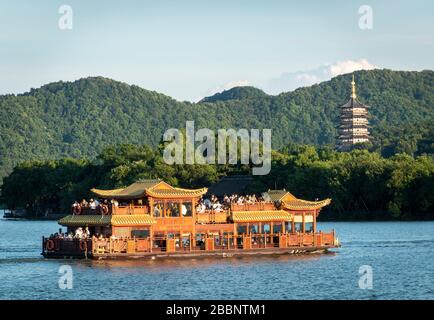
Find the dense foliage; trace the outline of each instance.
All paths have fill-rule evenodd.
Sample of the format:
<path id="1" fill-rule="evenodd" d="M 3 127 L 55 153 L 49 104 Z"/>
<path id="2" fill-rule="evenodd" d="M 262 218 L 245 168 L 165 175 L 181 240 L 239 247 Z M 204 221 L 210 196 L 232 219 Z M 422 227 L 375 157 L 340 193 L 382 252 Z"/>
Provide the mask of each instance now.
<path id="1" fill-rule="evenodd" d="M 161 139 L 163 132 L 169 128 L 183 128 L 186 120 L 195 120 L 197 128 L 272 128 L 273 148 L 278 149 L 290 143 L 335 146 L 339 107 L 349 99 L 350 75 L 343 75 L 317 85 L 274 96 L 270 96 L 255 88 L 235 88 L 206 99 L 199 103 L 178 102 L 164 95 L 104 78 L 85 78 L 71 83 L 63 82 L 52 83 L 24 94 L 0 96 L 0 179 L 10 173 L 15 165 L 26 160 L 53 160 L 68 157 L 94 159 L 105 146 L 125 143 L 144 144 L 156 147 Z M 412 155 L 433 153 L 433 93 L 434 71 L 406 72 L 385 70 L 357 71 L 356 76 L 358 95 L 361 101 L 371 106 L 373 143 L 371 150 L 380 150 L 386 157 L 402 152 Z M 58 162 L 54 161 L 51 165 L 56 166 Z"/>
<path id="2" fill-rule="evenodd" d="M 256 176 L 248 191 L 260 193 L 269 189 L 284 188 L 291 191 L 298 197 L 312 200 L 330 197 L 333 202 L 320 217 L 324 218 L 357 219 L 399 219 L 434 218 L 434 160 L 428 156 L 413 157 L 405 154 L 399 154 L 387 159 L 366 150 L 354 150 L 350 152 L 337 152 L 327 147 L 318 149 L 313 146 L 301 146 L 289 145 L 278 152 L 274 151 L 270 175 Z M 208 186 L 226 174 L 250 174 L 248 166 L 186 165 L 169 166 L 163 162 L 160 149 L 153 149 L 147 146 L 121 145 L 116 147 L 108 147 L 93 161 L 70 159 L 39 161 L 29 161 L 19 164 L 4 181 L 2 188 L 2 201 L 10 208 L 26 208 L 36 214 L 41 214 L 48 209 L 56 212 L 67 212 L 73 200 L 90 197 L 89 189 L 93 187 L 112 188 L 125 186 L 137 180 L 147 178 L 160 178 L 174 185 L 185 187 L 195 187 Z"/>

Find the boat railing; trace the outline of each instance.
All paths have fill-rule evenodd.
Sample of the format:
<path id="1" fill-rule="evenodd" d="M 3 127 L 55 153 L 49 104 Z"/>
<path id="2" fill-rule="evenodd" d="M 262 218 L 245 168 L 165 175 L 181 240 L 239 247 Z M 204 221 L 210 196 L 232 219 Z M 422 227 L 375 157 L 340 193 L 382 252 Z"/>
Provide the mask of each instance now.
<path id="1" fill-rule="evenodd" d="M 234 211 L 264 211 L 277 210 L 273 202 L 267 201 L 257 201 L 259 202 L 247 203 L 241 203 L 243 204 L 233 203 L 231 205 L 231 210 Z"/>
<path id="2" fill-rule="evenodd" d="M 65 256 L 81 254 L 86 255 L 92 252 L 92 239 L 62 238 L 48 237 L 50 238 L 42 237 L 42 243 L 43 253 L 51 252 L 58 253 Z"/>
<path id="3" fill-rule="evenodd" d="M 92 241 L 92 251 L 94 255 L 115 254 L 138 254 L 146 252 L 151 253 L 169 253 L 184 252 L 242 250 L 248 249 L 279 248 L 322 247 L 336 246 L 335 231 L 327 233 L 322 232 L 314 233 L 286 233 L 272 234 L 208 235 L 201 238 L 196 238 L 193 236 L 179 238 L 167 237 L 141 238 L 110 238 L 98 239 L 94 238 Z"/>
<path id="4" fill-rule="evenodd" d="M 117 215 L 125 215 L 144 214 L 149 214 L 148 207 L 149 206 L 133 206 L 129 205 L 131 206 L 113 206 L 111 209 L 111 213 Z"/>
<path id="5" fill-rule="evenodd" d="M 202 224 L 217 223 L 227 223 L 229 215 L 229 212 L 226 210 L 214 210 L 210 209 L 212 210 L 206 210 L 202 212 L 197 212 L 196 215 L 196 223 Z"/>

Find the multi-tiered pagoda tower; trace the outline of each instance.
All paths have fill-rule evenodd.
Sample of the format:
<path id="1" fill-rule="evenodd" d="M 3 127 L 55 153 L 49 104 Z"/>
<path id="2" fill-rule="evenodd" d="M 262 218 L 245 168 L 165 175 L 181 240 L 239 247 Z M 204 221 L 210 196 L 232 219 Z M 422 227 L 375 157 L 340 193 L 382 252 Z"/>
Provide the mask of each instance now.
<path id="1" fill-rule="evenodd" d="M 351 83 L 352 87 L 351 99 L 345 104 L 341 106 L 340 121 L 338 144 L 338 150 L 343 151 L 350 150 L 355 144 L 364 143 L 369 141 L 368 120 L 368 115 L 367 106 L 361 103 L 357 100 L 354 77 L 353 74 Z"/>

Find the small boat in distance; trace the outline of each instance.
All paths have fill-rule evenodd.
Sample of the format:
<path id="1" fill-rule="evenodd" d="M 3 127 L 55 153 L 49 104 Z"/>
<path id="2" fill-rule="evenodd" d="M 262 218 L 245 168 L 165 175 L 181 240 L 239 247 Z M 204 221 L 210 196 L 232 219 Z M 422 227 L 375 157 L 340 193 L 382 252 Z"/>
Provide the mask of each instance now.
<path id="1" fill-rule="evenodd" d="M 186 189 L 174 187 L 159 179 L 138 181 L 125 188 L 111 190 L 91 189 L 94 195 L 101 200 L 100 205 L 85 207 L 74 204 L 72 214 L 60 219 L 57 223 L 68 228 L 66 234 L 59 233 L 42 239 L 42 256 L 49 258 L 120 258 L 147 257 L 152 259 L 166 257 L 226 256 L 260 254 L 296 254 L 314 252 L 323 252 L 340 246 L 334 230 L 329 232 L 317 231 L 317 218 L 321 208 L 329 204 L 331 199 L 319 201 L 308 201 L 297 198 L 285 190 L 267 190 L 258 201 L 255 196 L 232 202 L 230 197 L 225 197 L 222 205 L 214 198 L 216 206 L 208 199 L 201 199 L 207 192 L 207 188 L 193 189 Z"/>

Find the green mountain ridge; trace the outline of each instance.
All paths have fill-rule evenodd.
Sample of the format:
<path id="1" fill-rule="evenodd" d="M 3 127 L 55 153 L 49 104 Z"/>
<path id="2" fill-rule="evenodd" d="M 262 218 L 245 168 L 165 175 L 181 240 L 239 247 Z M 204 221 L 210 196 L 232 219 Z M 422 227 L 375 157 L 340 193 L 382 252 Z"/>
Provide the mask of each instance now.
<path id="1" fill-rule="evenodd" d="M 106 146 L 123 143 L 144 144 L 155 146 L 160 142 L 164 131 L 170 128 L 184 128 L 186 120 L 194 120 L 196 128 L 206 127 L 215 130 L 219 128 L 272 128 L 272 148 L 278 149 L 291 143 L 334 146 L 337 133 L 339 107 L 349 99 L 351 75 L 345 74 L 322 83 L 273 96 L 253 87 L 239 87 L 205 98 L 199 103 L 181 102 L 163 94 L 102 77 L 83 78 L 73 82 L 54 82 L 18 95 L 0 95 L 0 179 L 9 173 L 17 163 L 31 159 L 56 159 L 64 157 L 93 158 Z M 385 153 L 405 152 L 410 153 L 432 153 L 433 141 L 434 97 L 433 93 L 434 71 L 407 71 L 372 70 L 355 72 L 358 98 L 370 106 L 372 132 L 374 147 Z"/>
<path id="2" fill-rule="evenodd" d="M 272 97 L 260 89 L 250 86 L 239 86 L 241 87 L 236 87 L 220 92 L 208 97 L 206 97 L 199 101 L 199 103 L 208 102 L 226 101 L 231 100 L 255 99 L 259 98 L 263 98 Z"/>

